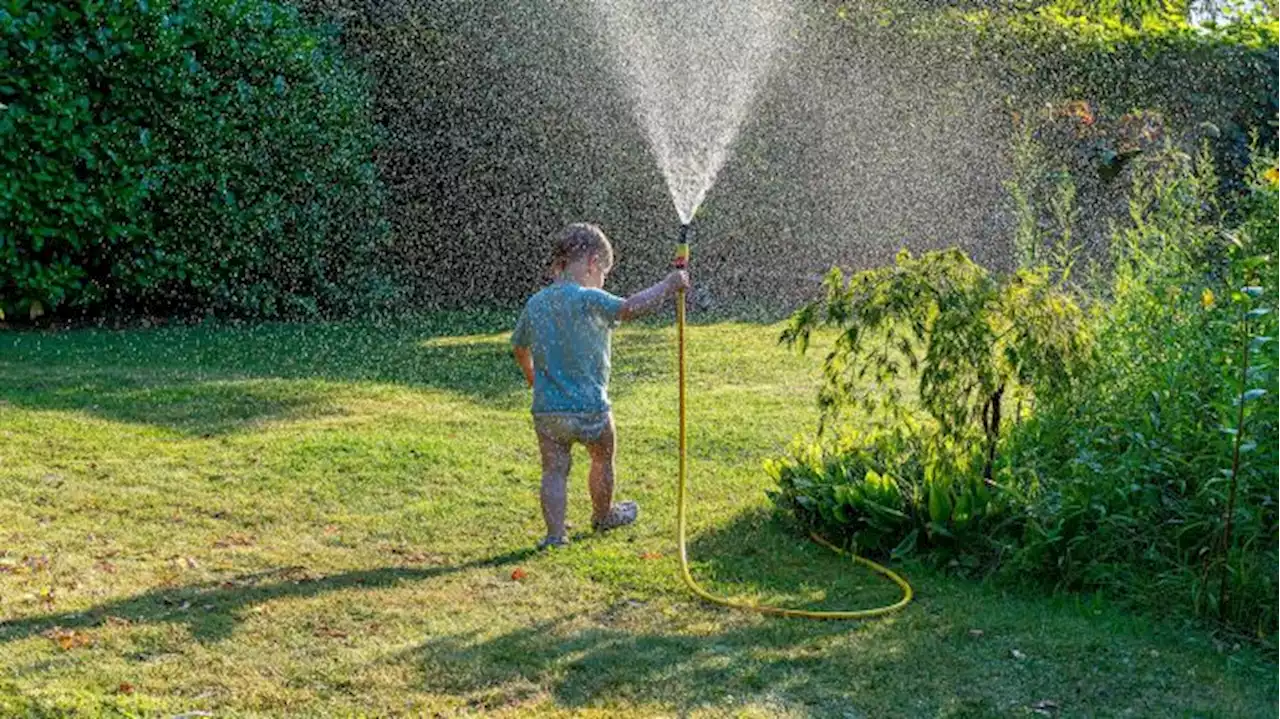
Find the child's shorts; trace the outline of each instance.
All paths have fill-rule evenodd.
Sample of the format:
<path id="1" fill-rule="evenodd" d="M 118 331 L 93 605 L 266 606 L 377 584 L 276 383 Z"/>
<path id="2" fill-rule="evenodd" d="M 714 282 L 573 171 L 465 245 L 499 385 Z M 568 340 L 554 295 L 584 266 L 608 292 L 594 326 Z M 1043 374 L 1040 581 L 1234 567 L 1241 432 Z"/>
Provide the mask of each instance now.
<path id="1" fill-rule="evenodd" d="M 601 413 L 550 413 L 533 415 L 534 427 L 537 433 L 564 444 L 583 443 L 593 443 L 599 441 L 611 424 L 611 412 Z"/>

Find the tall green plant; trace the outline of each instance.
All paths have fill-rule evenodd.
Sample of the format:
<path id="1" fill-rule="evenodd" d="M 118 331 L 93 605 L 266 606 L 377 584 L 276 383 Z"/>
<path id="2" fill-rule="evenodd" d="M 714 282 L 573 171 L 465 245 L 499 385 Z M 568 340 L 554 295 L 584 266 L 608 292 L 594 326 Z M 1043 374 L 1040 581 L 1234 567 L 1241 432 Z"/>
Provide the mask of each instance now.
<path id="1" fill-rule="evenodd" d="M 1221 574 L 1220 572 L 1219 614 L 1223 619 L 1228 615 L 1229 595 L 1228 575 L 1233 538 L 1233 527 L 1240 474 L 1241 453 L 1256 448 L 1257 442 L 1252 440 L 1245 444 L 1246 423 L 1251 402 L 1267 395 L 1267 389 L 1260 387 L 1251 387 L 1250 361 L 1256 351 L 1271 341 L 1269 336 L 1252 334 L 1250 320 L 1270 313 L 1269 307 L 1251 307 L 1253 301 L 1261 296 L 1263 287 L 1250 285 L 1243 287 L 1232 295 L 1233 302 L 1240 305 L 1240 367 L 1238 377 L 1238 392 L 1234 400 L 1236 417 L 1233 425 L 1227 427 L 1233 439 L 1233 447 L 1231 465 L 1227 473 L 1229 482 L 1228 497 L 1223 522 Z"/>
<path id="2" fill-rule="evenodd" d="M 938 426 L 942 437 L 958 442 L 981 441 L 987 458 L 983 473 L 990 480 L 1008 393 L 1034 387 L 1040 392 L 1062 393 L 1069 389 L 1073 377 L 1088 359 L 1091 344 L 1085 314 L 1071 293 L 1051 279 L 1049 268 L 1024 269 L 996 279 L 956 249 L 913 257 L 904 250 L 893 266 L 859 273 L 846 282 L 839 268 L 833 268 L 825 281 L 826 297 L 798 310 L 780 340 L 805 352 L 812 332 L 821 327 L 833 327 L 839 332 L 824 362 L 825 383 L 819 395 L 824 427 L 849 407 L 859 407 L 871 416 L 897 423 L 913 412 L 896 381 L 899 377 L 918 376 L 918 404 Z"/>
<path id="3" fill-rule="evenodd" d="M 1097 326 L 1098 358 L 1073 395 L 1042 404 L 1032 419 L 1011 434 L 1002 463 L 1035 476 L 1043 490 L 1029 507 L 1026 530 L 1007 570 L 1020 576 L 1039 576 L 1067 589 L 1102 589 L 1151 607 L 1171 607 L 1170 597 L 1186 597 L 1181 606 L 1266 635 L 1274 631 L 1276 610 L 1275 495 L 1277 458 L 1275 443 L 1254 439 L 1276 436 L 1276 356 L 1266 347 L 1274 336 L 1276 189 L 1257 182 L 1242 210 L 1247 221 L 1233 228 L 1213 204 L 1214 177 L 1206 162 L 1172 150 L 1138 162 L 1132 207 L 1133 225 L 1116 235 L 1114 278 Z"/>

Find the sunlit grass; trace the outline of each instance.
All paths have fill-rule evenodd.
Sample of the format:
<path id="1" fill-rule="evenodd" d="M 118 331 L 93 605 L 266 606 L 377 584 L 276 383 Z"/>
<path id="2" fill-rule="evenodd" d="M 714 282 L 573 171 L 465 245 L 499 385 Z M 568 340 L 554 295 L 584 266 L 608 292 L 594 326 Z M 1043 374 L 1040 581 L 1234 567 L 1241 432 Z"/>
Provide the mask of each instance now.
<path id="1" fill-rule="evenodd" d="M 550 555 L 529 552 L 542 531 L 537 502 L 538 466 L 522 381 L 505 342 L 509 314 L 437 315 L 390 325 L 281 325 L 0 335 L 0 716 L 170 715 L 197 709 L 228 716 L 388 715 L 471 711 L 498 715 L 1029 716 L 1047 699 L 1065 716 L 1274 716 L 1275 665 L 1246 648 L 1219 647 L 1201 630 L 1157 624 L 1074 598 L 1010 597 L 990 588 L 907 566 L 920 599 L 898 617 L 866 624 L 781 621 L 707 607 L 691 597 L 677 580 L 674 543 L 675 409 L 673 329 L 656 324 L 624 329 L 615 343 L 615 405 L 620 436 L 619 493 L 643 506 L 640 524 L 604 537 L 586 536 L 585 454 L 578 453 L 572 480 L 573 547 Z M 835 608 L 871 606 L 896 599 L 894 587 L 802 540 L 769 517 L 761 461 L 815 426 L 819 354 L 798 358 L 776 345 L 779 326 L 723 322 L 690 329 L 692 555 L 697 575 L 718 591 L 766 600 Z"/>

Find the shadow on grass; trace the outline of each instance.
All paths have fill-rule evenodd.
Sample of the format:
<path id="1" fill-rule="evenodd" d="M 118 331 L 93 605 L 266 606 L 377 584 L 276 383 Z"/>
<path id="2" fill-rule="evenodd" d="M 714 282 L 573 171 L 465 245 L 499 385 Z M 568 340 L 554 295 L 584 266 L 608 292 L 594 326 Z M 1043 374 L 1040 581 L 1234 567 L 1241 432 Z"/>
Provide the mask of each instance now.
<path id="1" fill-rule="evenodd" d="M 433 639 L 410 652 L 410 659 L 420 667 L 425 690 L 469 695 L 477 709 L 497 709 L 518 701 L 531 685 L 550 689 L 558 706 L 589 707 L 621 701 L 664 705 L 673 703 L 682 712 L 716 704 L 726 698 L 750 698 L 767 703 L 779 697 L 805 697 L 823 708 L 800 707 L 800 712 L 824 714 L 857 693 L 838 674 L 861 642 L 879 635 L 897 621 L 816 621 L 770 618 L 757 620 L 736 610 L 723 610 L 725 629 L 708 633 L 677 628 L 679 621 L 654 623 L 654 614 L 643 603 L 625 598 L 591 613 L 565 616 L 493 636 L 471 633 Z M 696 564 L 694 573 L 714 591 L 808 609 L 857 609 L 891 604 L 901 597 L 897 586 L 806 540 L 762 510 L 742 514 L 733 522 L 700 535 L 689 547 Z"/>
<path id="2" fill-rule="evenodd" d="M 823 675 L 828 656 L 819 649 L 831 638 L 860 631 L 856 624 L 822 623 L 801 626 L 783 624 L 742 626 L 705 636 L 669 631 L 640 631 L 627 627 L 582 626 L 583 617 L 570 616 L 534 624 L 486 639 L 473 634 L 432 639 L 411 651 L 407 657 L 419 666 L 425 691 L 470 695 L 476 709 L 498 708 L 517 699 L 522 687 L 533 685 L 549 688 L 557 706 L 585 707 L 622 702 L 645 704 L 674 704 L 683 711 L 726 698 L 795 694 L 808 685 L 830 685 L 831 677 Z"/>
<path id="3" fill-rule="evenodd" d="M 335 411 L 329 401 L 336 388 L 326 384 L 370 382 L 443 390 L 493 408 L 518 409 L 528 403 L 528 391 L 510 352 L 509 338 L 514 312 L 436 313 L 409 321 L 381 324 L 365 323 L 188 327 L 124 331 L 84 330 L 61 333 L 11 333 L 0 340 L 0 402 L 31 409 L 81 412 L 111 420 L 159 426 L 195 436 L 235 432 L 257 422 Z M 640 328 L 623 341 L 627 357 L 622 366 L 642 366 L 667 349 L 657 329 Z"/>
<path id="4" fill-rule="evenodd" d="M 251 607 L 277 599 L 307 597 L 354 588 L 380 588 L 403 582 L 421 581 L 481 567 L 495 567 L 515 563 L 530 557 L 537 550 L 527 548 L 456 565 L 423 567 L 389 567 L 316 577 L 312 576 L 302 567 L 287 567 L 221 581 L 170 588 L 160 588 L 135 596 L 101 604 L 82 611 L 43 615 L 0 623 L 0 644 L 15 641 L 55 628 L 76 629 L 100 626 L 111 618 L 127 620 L 130 624 L 171 623 L 186 624 L 194 640 L 207 643 L 223 640 L 232 634 L 240 615 Z"/>
<path id="5" fill-rule="evenodd" d="M 738 514 L 732 522 L 697 536 L 688 544 L 694 577 L 714 592 L 779 606 L 815 611 L 858 610 L 892 605 L 902 597 L 902 590 L 889 579 L 841 554 L 819 545 L 767 509 L 755 509 Z M 880 558 L 873 558 L 893 570 L 892 563 Z"/>
<path id="6" fill-rule="evenodd" d="M 0 363 L 0 375 L 5 381 L 0 390 L 0 401 L 33 409 L 83 413 L 115 421 L 158 426 L 196 436 L 209 436 L 233 432 L 255 423 L 332 412 L 326 391 L 313 386 L 277 379 L 220 379 L 198 380 L 183 372 L 155 373 L 142 368 L 106 370 L 44 367 L 37 376 L 26 369 Z"/>

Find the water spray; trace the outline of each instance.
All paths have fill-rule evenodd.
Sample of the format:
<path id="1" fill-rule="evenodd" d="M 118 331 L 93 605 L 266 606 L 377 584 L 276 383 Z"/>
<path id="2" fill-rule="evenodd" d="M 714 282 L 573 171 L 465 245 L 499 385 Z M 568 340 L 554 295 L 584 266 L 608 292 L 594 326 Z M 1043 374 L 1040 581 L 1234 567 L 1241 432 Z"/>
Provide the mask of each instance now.
<path id="1" fill-rule="evenodd" d="M 902 589 L 903 597 L 894 604 L 871 609 L 843 611 L 817 611 L 783 608 L 737 601 L 713 594 L 697 583 L 692 576 L 689 567 L 686 536 L 687 432 L 686 364 L 685 360 L 686 292 L 682 286 L 676 293 L 676 308 L 678 373 L 678 470 L 677 519 L 680 568 L 683 581 L 692 592 L 706 601 L 724 606 L 778 616 L 817 619 L 867 619 L 891 613 L 905 607 L 913 597 L 913 589 L 902 577 L 887 568 L 857 555 L 846 552 L 812 531 L 809 536 L 816 542 L 840 554 L 851 556 L 853 560 L 888 578 Z M 687 222 L 681 225 L 673 266 L 680 270 L 687 270 L 690 258 L 690 243 L 693 233 L 692 223 Z"/>
<path id="2" fill-rule="evenodd" d="M 726 160 L 756 92 L 763 84 L 774 56 L 785 44 L 794 16 L 791 0 L 717 0 L 668 4 L 637 0 L 596 0 L 591 3 L 604 36 L 611 40 L 620 75 L 631 98 L 638 122 L 644 130 L 681 221 L 674 267 L 687 270 L 693 231 L 692 220 Z M 906 581 L 886 568 L 855 555 L 852 559 L 889 578 L 903 589 L 904 597 L 893 605 L 869 610 L 825 612 L 778 608 L 741 602 L 714 595 L 697 584 L 689 570 L 686 541 L 687 420 L 685 347 L 686 291 L 680 288 L 676 298 L 679 397 L 678 542 L 682 578 L 691 591 L 703 599 L 716 604 L 775 615 L 821 619 L 864 619 L 896 611 L 911 601 L 912 591 Z M 839 553 L 846 553 L 815 534 L 813 540 Z"/>

